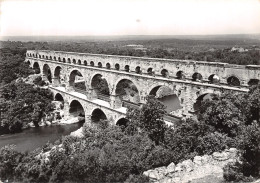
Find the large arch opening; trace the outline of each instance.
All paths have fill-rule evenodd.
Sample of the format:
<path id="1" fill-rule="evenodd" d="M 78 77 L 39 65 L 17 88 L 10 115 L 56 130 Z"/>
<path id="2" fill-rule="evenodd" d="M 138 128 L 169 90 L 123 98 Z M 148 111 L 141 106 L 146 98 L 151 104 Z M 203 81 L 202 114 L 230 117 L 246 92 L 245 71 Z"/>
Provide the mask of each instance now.
<path id="1" fill-rule="evenodd" d="M 59 101 L 64 103 L 64 100 L 63 96 L 59 93 L 57 93 L 54 98 L 55 101 Z"/>
<path id="2" fill-rule="evenodd" d="M 73 70 L 70 75 L 69 80 L 69 84 L 75 91 L 85 94 L 86 92 L 86 88 L 85 81 L 83 75 L 79 72 L 81 71 L 75 70 Z"/>
<path id="3" fill-rule="evenodd" d="M 50 66 L 49 68 L 48 64 L 45 64 L 43 67 L 43 74 L 47 79 L 51 84 L 52 82 L 52 76 Z"/>
<path id="4" fill-rule="evenodd" d="M 231 77 L 227 78 L 227 81 L 228 85 L 233 86 L 240 86 L 240 80 L 235 76 L 229 76 Z"/>
<path id="5" fill-rule="evenodd" d="M 54 71 L 54 84 L 58 84 L 57 85 L 61 83 L 61 72 L 62 68 L 59 66 L 57 66 Z"/>
<path id="6" fill-rule="evenodd" d="M 166 86 L 164 86 L 160 85 L 155 87 L 150 91 L 149 95 L 151 95 L 158 99 L 158 100 L 164 104 L 166 108 L 166 112 L 169 113 L 170 113 L 177 110 L 182 108 L 181 105 L 180 101 L 178 97 L 174 92 L 173 90 Z"/>
<path id="7" fill-rule="evenodd" d="M 202 105 L 202 102 L 205 100 L 212 100 L 212 98 L 216 95 L 212 93 L 205 93 L 199 96 L 198 97 L 196 100 L 197 101 L 193 104 L 193 108 L 195 112 L 199 110 Z"/>
<path id="8" fill-rule="evenodd" d="M 54 99 L 55 101 L 60 103 L 60 109 L 63 109 L 64 107 L 64 100 L 63 96 L 59 93 L 57 93 L 54 97 Z"/>
<path id="9" fill-rule="evenodd" d="M 118 126 L 122 126 L 126 127 L 129 121 L 129 120 L 125 118 L 122 118 L 120 119 L 116 122 L 117 127 Z"/>
<path id="10" fill-rule="evenodd" d="M 91 86 L 95 91 L 98 96 L 105 95 L 105 96 L 109 96 L 109 89 L 107 80 L 100 74 L 96 74 L 92 79 L 91 84 Z"/>
<path id="11" fill-rule="evenodd" d="M 40 67 L 38 63 L 39 62 L 35 62 L 33 65 L 33 69 L 35 73 L 36 74 L 40 74 Z"/>
<path id="12" fill-rule="evenodd" d="M 216 84 L 220 83 L 220 78 L 215 74 L 211 74 L 213 75 L 210 75 L 208 79 L 209 81 L 209 83 Z"/>
<path id="13" fill-rule="evenodd" d="M 260 84 L 260 80 L 258 79 L 250 79 L 250 81 L 248 83 L 249 86 L 256 85 Z"/>
<path id="14" fill-rule="evenodd" d="M 97 108 L 98 109 L 93 110 L 91 117 L 91 121 L 95 123 L 100 122 L 102 120 L 106 120 L 107 118 L 107 117 L 103 111 L 101 109 Z"/>
<path id="15" fill-rule="evenodd" d="M 196 72 L 196 74 L 195 72 L 192 76 L 192 80 L 195 81 L 201 81 L 202 79 L 202 75 L 201 74 Z"/>
<path id="16" fill-rule="evenodd" d="M 85 112 L 83 107 L 79 101 L 75 100 L 73 100 L 70 104 L 69 109 L 69 113 L 71 117 L 79 117 L 79 121 L 81 122 L 85 122 Z"/>
<path id="17" fill-rule="evenodd" d="M 140 99 L 139 92 L 135 84 L 131 81 L 127 79 L 123 79 L 119 81 L 116 86 L 116 96 L 117 94 L 120 98 L 122 100 L 126 102 L 139 103 L 140 103 Z"/>

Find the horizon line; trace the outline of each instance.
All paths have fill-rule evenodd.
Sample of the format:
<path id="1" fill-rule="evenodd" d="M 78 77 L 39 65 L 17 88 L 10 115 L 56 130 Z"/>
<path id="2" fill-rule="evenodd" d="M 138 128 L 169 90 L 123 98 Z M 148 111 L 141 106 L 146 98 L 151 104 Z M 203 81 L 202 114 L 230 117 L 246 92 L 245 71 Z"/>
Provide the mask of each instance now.
<path id="1" fill-rule="evenodd" d="M 237 33 L 231 34 L 233 33 L 219 34 L 166 34 L 168 35 L 160 34 L 129 34 L 115 35 L 111 34 L 105 35 L 8 35 L 0 36 L 1 37 L 29 37 L 27 36 L 33 37 L 50 36 L 61 36 L 65 37 L 72 36 L 90 36 L 94 37 L 109 36 L 205 36 L 226 35 L 257 35 L 259 34 L 260 36 L 260 32 L 255 32 L 257 33 Z"/>

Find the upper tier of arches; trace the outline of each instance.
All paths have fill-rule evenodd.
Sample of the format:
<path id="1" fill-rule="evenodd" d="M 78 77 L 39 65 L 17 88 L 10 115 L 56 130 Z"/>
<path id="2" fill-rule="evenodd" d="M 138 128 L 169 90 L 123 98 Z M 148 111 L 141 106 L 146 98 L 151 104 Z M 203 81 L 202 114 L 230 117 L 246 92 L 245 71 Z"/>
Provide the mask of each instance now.
<path id="1" fill-rule="evenodd" d="M 141 62 L 137 62 L 134 64 L 130 64 L 129 61 L 122 62 L 109 59 L 107 60 L 102 57 L 100 59 L 86 59 L 79 55 L 79 56 L 73 54 L 69 55 L 67 54 L 61 55 L 63 54 L 57 55 L 51 55 L 40 53 L 27 53 L 27 56 L 37 58 L 59 62 L 68 63 L 68 64 L 85 66 L 105 69 L 112 70 L 127 72 L 134 74 L 142 75 L 142 74 L 151 76 L 155 77 L 156 76 L 167 78 L 172 78 L 182 80 L 190 80 L 196 82 L 206 82 L 212 84 L 227 84 L 231 86 L 238 86 L 250 84 L 251 85 L 258 82 L 248 82 L 251 80 L 260 80 L 256 77 L 250 77 L 245 80 L 243 74 L 236 73 L 231 75 L 232 76 L 227 75 L 223 77 L 223 75 L 216 70 L 212 69 L 205 74 L 206 71 L 198 69 L 194 69 L 193 71 L 188 71 L 180 67 L 169 67 L 165 65 L 158 68 L 153 62 L 147 66 Z M 189 62 L 189 67 L 191 66 Z M 260 74 L 257 75 L 260 76 Z"/>

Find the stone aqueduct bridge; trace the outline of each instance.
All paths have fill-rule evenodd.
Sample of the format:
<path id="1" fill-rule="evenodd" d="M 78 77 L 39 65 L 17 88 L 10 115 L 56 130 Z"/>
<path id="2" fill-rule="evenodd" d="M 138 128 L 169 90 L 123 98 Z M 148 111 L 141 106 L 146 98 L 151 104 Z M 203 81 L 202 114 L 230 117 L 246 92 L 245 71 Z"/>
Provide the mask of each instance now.
<path id="1" fill-rule="evenodd" d="M 233 65 L 225 63 L 218 63 L 198 61 L 148 58 L 112 55 L 94 54 L 69 52 L 40 50 L 28 50 L 26 56 L 26 60 L 33 68 L 38 67 L 42 76 L 50 75 L 49 79 L 51 83 L 50 88 L 55 95 L 60 94 L 64 100 L 65 111 L 68 113 L 72 101 L 76 100 L 83 106 L 86 116 L 92 115 L 92 113 L 97 107 L 105 113 L 106 117 L 116 123 L 119 119 L 125 117 L 126 109 L 123 102 L 116 92 L 119 83 L 123 80 L 129 81 L 136 86 L 139 96 L 138 104 L 145 103 L 145 97 L 155 90 L 157 91 L 160 87 L 167 87 L 174 94 L 178 97 L 181 108 L 179 111 L 183 116 L 188 115 L 190 111 L 194 111 L 193 106 L 199 97 L 209 93 L 219 94 L 226 90 L 230 90 L 238 92 L 244 92 L 248 91 L 248 84 L 260 81 L 260 66 L 255 66 L 251 65 L 245 66 Z M 109 91 L 109 98 L 98 97 L 92 84 L 96 75 L 100 75 L 107 80 Z M 81 81 L 83 77 L 86 89 L 83 93 L 78 91 L 73 87 L 78 78 L 76 76 L 79 72 L 81 77 Z"/>

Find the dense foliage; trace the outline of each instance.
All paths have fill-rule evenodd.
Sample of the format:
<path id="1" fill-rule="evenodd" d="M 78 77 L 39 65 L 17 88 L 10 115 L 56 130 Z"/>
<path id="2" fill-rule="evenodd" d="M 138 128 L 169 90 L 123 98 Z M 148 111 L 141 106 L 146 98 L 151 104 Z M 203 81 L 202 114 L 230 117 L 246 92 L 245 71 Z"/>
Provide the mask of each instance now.
<path id="1" fill-rule="evenodd" d="M 7 133 L 11 133 L 20 132 L 22 128 L 26 128 L 30 122 L 33 122 L 35 126 L 37 126 L 42 117 L 52 109 L 51 101 L 52 99 L 52 95 L 50 91 L 45 89 L 36 88 L 29 84 L 24 83 L 21 78 L 29 75 L 35 73 L 30 69 L 28 64 L 24 62 L 26 49 L 15 47 L 13 48 L 2 48 L 0 51 L 0 117 L 0 134 Z M 45 83 L 39 75 L 34 81 L 35 84 L 40 86 Z"/>
<path id="2" fill-rule="evenodd" d="M 107 121 L 94 125 L 86 123 L 83 128 L 84 137 L 82 138 L 67 136 L 62 139 L 61 145 L 55 146 L 49 144 L 42 149 L 28 154 L 24 154 L 16 152 L 10 147 L 2 148 L 0 152 L 0 159 L 7 159 L 10 161 L 0 161 L 0 176 L 4 174 L 3 179 L 13 180 L 21 182 L 63 182 L 67 181 L 72 182 L 146 182 L 148 179 L 142 176 L 142 172 L 149 169 L 161 166 L 166 166 L 172 162 L 177 163 L 188 158 L 192 158 L 197 155 L 210 154 L 216 151 L 220 151 L 230 147 L 235 147 L 239 149 L 241 153 L 241 161 L 226 167 L 224 177 L 228 180 L 252 180 L 248 176 L 258 177 L 260 164 L 259 162 L 260 152 L 259 146 L 260 138 L 259 117 L 258 119 L 255 111 L 259 110 L 259 94 L 260 86 L 254 86 L 249 93 L 233 95 L 227 93 L 222 96 L 216 96 L 211 100 L 204 101 L 197 118 L 190 118 L 174 128 L 168 127 L 164 124 L 162 117 L 165 112 L 163 105 L 155 99 L 151 97 L 147 98 L 147 104 L 138 109 L 129 110 L 128 115 L 128 123 L 122 127 L 105 125 Z M 230 115 L 235 112 L 239 114 Z M 246 102 L 250 99 L 250 103 Z"/>
<path id="3" fill-rule="evenodd" d="M 10 82 L 20 77 L 26 77 L 31 74 L 34 72 L 29 68 L 27 63 L 23 62 L 25 58 L 26 49 L 15 48 L 13 49 L 7 48 L 4 48 L 0 49 L 0 85 L 2 85 Z"/>
<path id="4" fill-rule="evenodd" d="M 20 132 L 23 128 L 27 127 L 30 122 L 33 122 L 34 125 L 37 126 L 44 114 L 49 112 L 49 111 L 53 110 L 53 106 L 51 103 L 53 97 L 51 92 L 47 89 L 38 88 L 26 83 L 20 82 L 12 82 L 9 84 L 7 84 L 1 88 L 0 103 L 1 115 L 1 119 L 0 134 L 7 133 L 11 133 Z"/>

